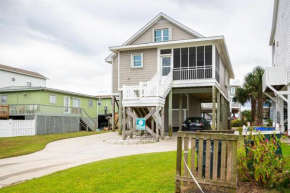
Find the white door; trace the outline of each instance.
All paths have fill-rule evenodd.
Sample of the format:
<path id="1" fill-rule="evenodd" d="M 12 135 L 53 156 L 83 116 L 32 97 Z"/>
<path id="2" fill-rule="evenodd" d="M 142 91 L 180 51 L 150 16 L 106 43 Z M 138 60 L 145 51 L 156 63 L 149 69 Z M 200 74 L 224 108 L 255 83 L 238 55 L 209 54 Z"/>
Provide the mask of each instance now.
<path id="1" fill-rule="evenodd" d="M 80 108 L 80 99 L 77 98 L 73 98 L 73 107 L 76 108 Z"/>
<path id="2" fill-rule="evenodd" d="M 64 97 L 64 113 L 70 113 L 70 107 L 69 109 L 70 105 L 70 97 Z"/>
<path id="3" fill-rule="evenodd" d="M 163 56 L 165 57 L 161 57 L 162 67 L 161 65 L 162 69 L 162 76 L 167 76 L 169 73 L 171 69 L 171 57 L 169 56 Z"/>

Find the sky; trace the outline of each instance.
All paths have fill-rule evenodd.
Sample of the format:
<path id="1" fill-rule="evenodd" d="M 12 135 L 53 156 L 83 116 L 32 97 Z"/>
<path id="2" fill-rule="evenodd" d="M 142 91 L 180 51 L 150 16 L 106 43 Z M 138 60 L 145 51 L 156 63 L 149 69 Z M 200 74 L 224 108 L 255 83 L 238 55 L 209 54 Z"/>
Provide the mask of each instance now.
<path id="1" fill-rule="evenodd" d="M 236 80 L 231 81 L 236 84 L 242 83 L 245 75 L 258 65 L 265 67 L 271 66 L 271 48 L 269 44 L 270 33 L 272 22 L 273 0 L 150 0 L 44 0 L 0 0 L 0 64 L 16 67 L 38 72 L 49 78 L 47 82 L 47 87 L 94 95 L 111 94 L 111 65 L 103 60 L 110 54 L 109 47 L 121 45 L 158 14 L 162 12 L 204 36 L 216 36 L 223 35 L 226 41 Z"/>

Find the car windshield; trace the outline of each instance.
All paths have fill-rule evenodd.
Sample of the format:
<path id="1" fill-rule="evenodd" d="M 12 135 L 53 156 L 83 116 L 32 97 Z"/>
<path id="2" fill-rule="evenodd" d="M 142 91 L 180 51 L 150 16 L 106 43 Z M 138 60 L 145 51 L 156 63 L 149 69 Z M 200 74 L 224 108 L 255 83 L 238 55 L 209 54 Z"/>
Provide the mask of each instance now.
<path id="1" fill-rule="evenodd" d="M 192 117 L 194 118 L 189 118 L 188 117 L 187 122 L 191 123 L 190 122 L 198 123 L 202 123 L 202 121 L 203 123 L 202 118 L 198 117 Z"/>

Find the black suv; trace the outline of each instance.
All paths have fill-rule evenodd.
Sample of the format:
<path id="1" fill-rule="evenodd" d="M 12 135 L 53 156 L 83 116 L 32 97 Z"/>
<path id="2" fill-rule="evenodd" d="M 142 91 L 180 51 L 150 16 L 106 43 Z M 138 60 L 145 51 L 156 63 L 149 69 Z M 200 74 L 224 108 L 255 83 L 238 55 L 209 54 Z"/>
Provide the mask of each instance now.
<path id="1" fill-rule="evenodd" d="M 188 131 L 205 130 L 209 130 L 211 129 L 211 125 L 210 124 L 205 118 L 201 117 L 191 117 L 187 118 L 183 123 L 182 126 L 182 130 L 184 131 Z"/>

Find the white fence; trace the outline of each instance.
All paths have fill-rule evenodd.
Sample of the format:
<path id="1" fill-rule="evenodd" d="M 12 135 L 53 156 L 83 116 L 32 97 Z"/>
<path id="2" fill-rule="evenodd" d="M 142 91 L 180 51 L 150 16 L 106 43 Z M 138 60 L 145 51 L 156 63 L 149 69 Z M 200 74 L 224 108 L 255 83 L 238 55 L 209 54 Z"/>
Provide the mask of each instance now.
<path id="1" fill-rule="evenodd" d="M 36 120 L 0 120 L 0 137 L 8 137 L 23 136 L 34 135 L 36 134 L 35 121 Z"/>

